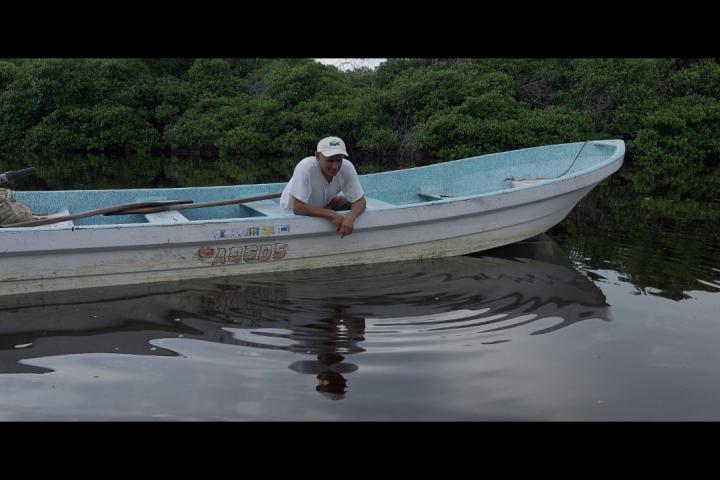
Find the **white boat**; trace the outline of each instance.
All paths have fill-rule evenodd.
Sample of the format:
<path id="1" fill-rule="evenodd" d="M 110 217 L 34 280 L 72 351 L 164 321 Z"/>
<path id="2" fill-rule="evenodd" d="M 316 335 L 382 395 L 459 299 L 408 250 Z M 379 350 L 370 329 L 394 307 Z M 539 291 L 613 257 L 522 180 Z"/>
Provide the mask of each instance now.
<path id="1" fill-rule="evenodd" d="M 107 216 L 97 215 L 48 225 L 0 228 L 0 295 L 209 278 L 243 274 L 306 269 L 462 255 L 509 244 L 538 235 L 560 222 L 592 188 L 620 168 L 626 148 L 622 140 L 604 140 L 545 146 L 491 154 L 427 166 L 359 176 L 367 198 L 367 211 L 356 220 L 353 234 L 341 238 L 329 220 L 285 213 L 276 198 L 286 183 L 190 188 L 51 191 L 15 191 L 15 198 L 33 211 L 61 215 L 152 201 L 191 201 L 195 204 L 176 204 L 175 210 Z M 263 200 L 204 208 L 191 208 L 196 204 L 260 196 Z"/>

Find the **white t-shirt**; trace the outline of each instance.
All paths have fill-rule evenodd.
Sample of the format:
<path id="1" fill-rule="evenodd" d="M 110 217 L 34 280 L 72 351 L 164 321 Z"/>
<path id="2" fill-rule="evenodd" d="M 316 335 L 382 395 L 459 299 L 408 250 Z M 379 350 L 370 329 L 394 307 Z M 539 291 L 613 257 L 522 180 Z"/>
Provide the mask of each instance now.
<path id="1" fill-rule="evenodd" d="M 361 185 L 354 165 L 347 159 L 343 159 L 342 165 L 337 175 L 329 183 L 325 178 L 315 157 L 309 156 L 300 161 L 295 168 L 293 176 L 282 192 L 280 204 L 286 211 L 293 212 L 292 196 L 305 203 L 320 207 L 325 207 L 333 197 L 341 192 L 352 204 L 365 195 Z"/>

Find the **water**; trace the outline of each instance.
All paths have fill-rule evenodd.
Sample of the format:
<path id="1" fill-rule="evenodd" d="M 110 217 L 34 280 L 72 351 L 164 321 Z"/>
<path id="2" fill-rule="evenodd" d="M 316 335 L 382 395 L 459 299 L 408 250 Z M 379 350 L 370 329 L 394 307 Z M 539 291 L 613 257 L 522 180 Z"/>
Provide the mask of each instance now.
<path id="1" fill-rule="evenodd" d="M 563 223 L 546 234 L 518 244 L 462 257 L 228 278 L 219 280 L 93 290 L 71 295 L 47 294 L 13 298 L 0 304 L 0 419 L 9 420 L 612 420 L 720 420 L 720 350 L 720 264 L 717 216 L 689 219 L 668 216 L 631 197 L 622 186 L 605 185 L 591 193 Z"/>

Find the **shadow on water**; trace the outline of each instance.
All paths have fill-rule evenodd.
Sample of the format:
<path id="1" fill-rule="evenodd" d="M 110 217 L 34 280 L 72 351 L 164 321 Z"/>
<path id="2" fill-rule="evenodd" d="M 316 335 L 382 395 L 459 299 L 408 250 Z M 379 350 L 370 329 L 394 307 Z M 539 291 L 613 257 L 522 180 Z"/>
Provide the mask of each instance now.
<path id="1" fill-rule="evenodd" d="M 177 356 L 182 354 L 161 346 L 158 339 L 177 338 L 227 344 L 249 349 L 274 350 L 299 355 L 287 365 L 292 371 L 317 377 L 315 389 L 328 399 L 343 399 L 348 392 L 348 377 L 359 370 L 357 359 L 366 352 L 397 349 L 410 345 L 421 350 L 439 347 L 452 350 L 472 341 L 484 348 L 512 341 L 519 336 L 549 334 L 591 318 L 610 322 L 610 311 L 602 291 L 573 265 L 566 254 L 546 235 L 516 244 L 470 256 L 317 270 L 243 276 L 212 280 L 21 296 L 0 301 L 0 373 L 46 373 L 54 370 L 32 364 L 32 359 L 72 354 L 105 353 L 148 356 Z"/>

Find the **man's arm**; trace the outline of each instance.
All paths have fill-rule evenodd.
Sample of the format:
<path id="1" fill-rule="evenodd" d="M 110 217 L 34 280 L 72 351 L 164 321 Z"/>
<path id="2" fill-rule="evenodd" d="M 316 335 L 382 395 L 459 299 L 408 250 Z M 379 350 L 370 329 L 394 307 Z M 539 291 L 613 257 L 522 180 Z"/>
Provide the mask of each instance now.
<path id="1" fill-rule="evenodd" d="M 326 218 L 332 221 L 337 226 L 337 233 L 341 235 L 341 238 L 352 233 L 355 219 L 365 210 L 366 202 L 364 196 L 351 205 L 351 209 L 349 214 L 345 216 L 340 215 L 336 211 L 329 209 L 315 206 L 307 204 L 293 197 L 293 213 L 300 215 L 306 215 Z"/>
<path id="2" fill-rule="evenodd" d="M 292 196 L 293 213 L 297 215 L 303 215 L 321 217 L 329 219 L 334 221 L 338 217 L 342 217 L 333 210 L 304 203 L 296 198 Z"/>
<path id="3" fill-rule="evenodd" d="M 366 201 L 363 195 L 359 200 L 353 203 L 349 214 L 343 217 L 343 219 L 340 225 L 338 225 L 337 231 L 341 236 L 341 238 L 352 233 L 354 228 L 354 223 L 355 219 L 363 213 L 366 207 Z"/>

